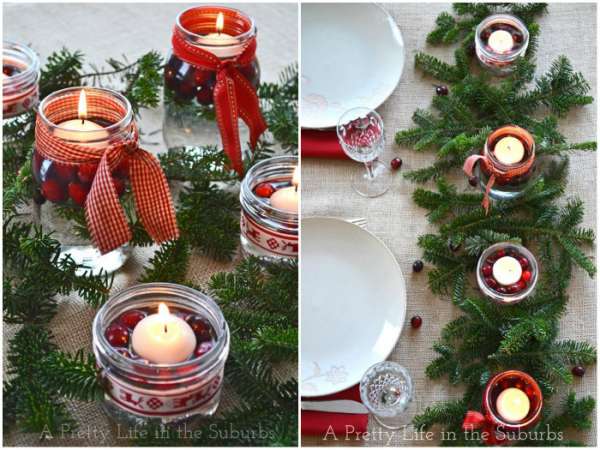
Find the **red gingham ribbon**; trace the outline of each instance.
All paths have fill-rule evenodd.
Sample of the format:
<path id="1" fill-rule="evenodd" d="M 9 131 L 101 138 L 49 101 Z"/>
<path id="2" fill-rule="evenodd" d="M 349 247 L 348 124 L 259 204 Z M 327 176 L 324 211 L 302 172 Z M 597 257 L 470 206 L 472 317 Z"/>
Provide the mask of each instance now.
<path id="1" fill-rule="evenodd" d="M 254 57 L 257 45 L 254 37 L 247 42 L 244 49 L 237 57 L 224 60 L 220 59 L 212 53 L 188 42 L 175 27 L 172 38 L 173 53 L 181 60 L 190 64 L 195 67 L 211 71 L 216 71 L 217 79 L 213 94 L 213 99 L 216 111 L 216 116 L 225 152 L 230 160 L 233 168 L 241 177 L 243 173 L 243 166 L 239 134 L 238 117 L 242 118 L 250 130 L 250 143 L 253 150 L 255 148 L 259 137 L 268 128 L 260 110 L 258 97 L 254 88 L 246 78 L 240 73 L 238 66 L 244 66 L 251 63 Z M 194 31 L 205 19 L 206 9 L 191 9 L 182 14 L 180 18 L 182 25 L 188 30 Z"/>
<path id="2" fill-rule="evenodd" d="M 118 248 L 131 240 L 132 234 L 112 180 L 111 172 L 117 167 L 123 158 L 129 158 L 129 177 L 134 195 L 137 214 L 142 224 L 152 239 L 158 243 L 178 238 L 179 232 L 168 184 L 159 162 L 151 153 L 139 148 L 137 127 L 132 123 L 131 139 L 125 140 L 112 140 L 106 146 L 94 145 L 84 145 L 66 141 L 55 135 L 38 115 L 35 132 L 36 149 L 45 158 L 65 165 L 98 164 L 98 168 L 85 203 L 86 220 L 93 242 L 103 254 Z M 116 123 L 127 114 L 122 104 L 100 92 L 91 90 L 86 91 L 88 110 L 91 116 Z M 44 112 L 52 123 L 59 123 L 73 118 L 73 111 L 77 111 L 78 95 L 66 95 L 48 104 Z"/>

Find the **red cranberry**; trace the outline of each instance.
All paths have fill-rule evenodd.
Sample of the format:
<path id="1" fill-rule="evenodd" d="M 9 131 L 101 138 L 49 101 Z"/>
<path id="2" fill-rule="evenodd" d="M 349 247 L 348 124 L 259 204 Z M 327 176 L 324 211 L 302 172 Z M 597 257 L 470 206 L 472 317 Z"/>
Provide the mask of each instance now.
<path id="1" fill-rule="evenodd" d="M 487 264 L 482 267 L 482 273 L 484 276 L 485 277 L 490 277 L 492 274 L 493 269 L 491 264 Z"/>
<path id="2" fill-rule="evenodd" d="M 270 198 L 271 196 L 275 191 L 274 187 L 269 183 L 260 183 L 255 189 L 255 194 L 260 197 L 265 198 Z"/>
<path id="3" fill-rule="evenodd" d="M 502 286 L 498 286 L 500 287 L 495 288 L 496 291 L 502 294 L 507 294 L 508 292 L 508 291 L 507 287 Z"/>
<path id="4" fill-rule="evenodd" d="M 422 318 L 419 316 L 417 315 L 412 317 L 410 322 L 412 327 L 416 329 L 420 328 L 422 324 Z"/>
<path id="5" fill-rule="evenodd" d="M 583 377 L 585 373 L 586 370 L 584 366 L 579 365 L 572 368 L 572 374 L 578 377 Z"/>
<path id="6" fill-rule="evenodd" d="M 43 196 L 48 200 L 52 202 L 58 203 L 63 202 L 67 200 L 67 193 L 60 184 L 56 181 L 52 179 L 48 179 L 42 183 L 40 190 Z"/>
<path id="7" fill-rule="evenodd" d="M 196 99 L 201 105 L 207 106 L 213 103 L 214 84 L 203 84 L 205 85 L 197 86 Z"/>
<path id="8" fill-rule="evenodd" d="M 413 268 L 413 272 L 415 272 L 417 273 L 422 271 L 424 267 L 424 265 L 422 261 L 420 260 L 418 260 L 414 262 L 412 268 Z"/>
<path id="9" fill-rule="evenodd" d="M 75 182 L 71 182 L 68 186 L 68 190 L 69 196 L 73 201 L 76 204 L 83 207 L 89 191 L 89 189 L 83 185 L 79 183 Z"/>
<path id="10" fill-rule="evenodd" d="M 52 173 L 55 178 L 64 183 L 68 183 L 75 178 L 76 170 L 76 166 L 67 165 L 54 162 L 51 167 Z"/>
<path id="11" fill-rule="evenodd" d="M 473 187 L 477 187 L 479 183 L 479 181 L 478 177 L 474 176 L 472 176 L 468 178 L 468 180 L 469 184 Z"/>
<path id="12" fill-rule="evenodd" d="M 194 81 L 197 87 L 198 87 L 213 83 L 213 85 L 216 80 L 216 73 L 213 71 L 201 69 L 195 69 L 194 74 Z"/>
<path id="13" fill-rule="evenodd" d="M 201 342 L 196 348 L 194 353 L 195 357 L 199 357 L 209 352 L 213 347 L 213 342 L 211 341 L 204 341 L 206 342 Z"/>
<path id="14" fill-rule="evenodd" d="M 494 278 L 490 277 L 486 278 L 485 277 L 485 282 L 490 288 L 495 289 L 497 288 L 498 284 Z"/>
<path id="15" fill-rule="evenodd" d="M 117 323 L 112 323 L 106 330 L 105 335 L 109 343 L 114 347 L 126 347 L 129 342 L 129 333 L 128 329 Z"/>
<path id="16" fill-rule="evenodd" d="M 513 284 L 511 285 L 506 287 L 507 293 L 512 294 L 519 292 L 520 289 L 518 284 Z"/>
<path id="17" fill-rule="evenodd" d="M 142 311 L 138 310 L 131 310 L 122 314 L 119 319 L 119 322 L 126 327 L 132 329 L 147 315 Z"/>
<path id="18" fill-rule="evenodd" d="M 213 332 L 212 327 L 208 320 L 203 317 L 196 315 L 192 315 L 187 318 L 187 322 L 190 326 L 194 332 L 199 342 L 205 342 L 211 340 L 213 336 Z"/>
<path id="19" fill-rule="evenodd" d="M 524 257 L 520 257 L 519 260 L 519 262 L 521 266 L 523 269 L 528 268 L 529 264 L 529 261 Z"/>
<path id="20" fill-rule="evenodd" d="M 520 32 L 516 31 L 513 31 L 512 35 L 514 42 L 519 44 L 523 42 L 523 36 Z"/>
<path id="21" fill-rule="evenodd" d="M 529 282 L 532 276 L 531 272 L 529 271 L 523 271 L 521 279 L 526 282 Z"/>
<path id="22" fill-rule="evenodd" d="M 497 251 L 495 255 L 495 259 L 497 260 L 505 256 L 506 256 L 506 251 L 503 249 L 501 249 Z"/>
<path id="23" fill-rule="evenodd" d="M 436 86 L 436 95 L 441 96 L 447 96 L 449 92 L 449 90 L 447 86 L 443 85 L 438 85 L 440 86 Z"/>
<path id="24" fill-rule="evenodd" d="M 98 166 L 97 164 L 85 163 L 87 164 L 81 164 L 78 169 L 77 175 L 80 181 L 84 183 L 88 184 L 92 183 L 97 170 Z"/>
<path id="25" fill-rule="evenodd" d="M 521 291 L 526 289 L 527 287 L 527 285 L 525 281 L 521 280 L 518 283 L 517 281 L 518 290 Z"/>
<path id="26" fill-rule="evenodd" d="M 390 164 L 392 169 L 394 170 L 398 170 L 401 168 L 402 164 L 402 159 L 400 158 L 395 158 L 391 160 Z"/>

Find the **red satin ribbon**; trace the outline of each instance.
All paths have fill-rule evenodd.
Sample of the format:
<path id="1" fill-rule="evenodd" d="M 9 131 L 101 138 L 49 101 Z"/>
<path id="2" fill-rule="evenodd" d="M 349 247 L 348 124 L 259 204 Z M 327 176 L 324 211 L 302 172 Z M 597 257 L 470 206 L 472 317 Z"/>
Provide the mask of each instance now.
<path id="1" fill-rule="evenodd" d="M 124 157 L 129 159 L 129 177 L 134 195 L 137 215 L 145 229 L 153 240 L 158 243 L 179 238 L 179 233 L 175 213 L 167 181 L 159 162 L 153 155 L 139 147 L 137 129 L 133 123 L 131 139 L 114 141 L 104 146 L 91 146 L 66 141 L 57 136 L 42 120 L 38 114 L 35 132 L 35 140 L 36 150 L 45 158 L 64 165 L 99 164 L 85 203 L 86 221 L 93 241 L 102 254 L 107 253 L 123 245 L 131 240 L 132 234 L 112 180 L 111 173 Z M 125 112 L 121 104 L 105 95 L 89 91 L 88 96 L 88 110 L 93 111 L 95 117 L 115 122 L 124 117 Z M 55 123 L 59 123 L 70 118 L 77 109 L 78 96 L 75 95 L 61 98 L 49 104 L 44 112 Z"/>
<path id="2" fill-rule="evenodd" d="M 243 51 L 237 57 L 225 60 L 221 60 L 216 56 L 208 51 L 191 44 L 175 29 L 172 38 L 173 53 L 181 60 L 203 70 L 216 71 L 217 79 L 213 94 L 217 120 L 225 152 L 230 160 L 233 168 L 242 177 L 244 172 L 239 136 L 238 117 L 242 118 L 250 130 L 250 143 L 253 150 L 255 148 L 259 137 L 268 128 L 260 110 L 258 97 L 252 85 L 240 72 L 238 67 L 250 64 L 254 57 L 257 45 L 255 38 L 251 38 L 247 43 Z"/>

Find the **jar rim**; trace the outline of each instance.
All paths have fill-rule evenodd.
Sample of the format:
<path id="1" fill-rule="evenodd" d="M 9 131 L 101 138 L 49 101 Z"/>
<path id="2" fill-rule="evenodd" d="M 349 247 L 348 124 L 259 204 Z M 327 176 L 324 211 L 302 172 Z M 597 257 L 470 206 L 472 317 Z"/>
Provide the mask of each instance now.
<path id="1" fill-rule="evenodd" d="M 490 133 L 486 139 L 484 149 L 485 154 L 491 159 L 494 165 L 503 171 L 508 171 L 520 169 L 526 166 L 533 164 L 532 160 L 535 160 L 535 140 L 529 131 L 517 125 L 509 124 L 496 129 Z M 505 129 L 509 132 L 509 129 L 515 129 L 516 131 L 524 134 L 526 139 L 531 142 L 527 157 L 520 161 L 519 163 L 510 165 L 505 164 L 498 160 L 490 147 L 490 143 L 495 136 Z"/>
<path id="2" fill-rule="evenodd" d="M 244 42 L 257 34 L 257 28 L 254 19 L 250 16 L 238 9 L 217 4 L 215 5 L 193 6 L 182 11 L 177 15 L 175 25 L 176 29 L 186 37 L 194 40 L 196 44 L 202 45 L 204 47 L 209 47 L 222 48 L 228 46 L 234 46 Z M 235 38 L 240 40 L 240 42 L 226 45 L 219 45 L 210 40 L 206 41 L 206 35 L 197 33 L 188 29 L 182 25 L 181 20 L 184 15 L 194 11 L 199 11 L 201 10 L 220 10 L 229 12 L 233 14 L 238 15 L 248 22 L 248 30 L 242 33 L 232 36 Z"/>
<path id="3" fill-rule="evenodd" d="M 522 20 L 512 14 L 502 13 L 498 13 L 485 17 L 477 26 L 475 32 L 475 40 L 477 48 L 488 58 L 492 58 L 502 62 L 508 62 L 525 53 L 529 43 L 529 30 Z M 490 52 L 485 48 L 485 44 L 481 38 L 481 33 L 485 27 L 494 22 L 499 21 L 503 19 L 516 26 L 523 35 L 523 43 L 521 47 L 509 51 L 505 53 Z"/>
<path id="4" fill-rule="evenodd" d="M 77 91 L 96 91 L 112 97 L 121 102 L 125 109 L 125 112 L 120 120 L 103 128 L 103 130 L 109 133 L 117 132 L 130 124 L 133 119 L 133 112 L 131 104 L 127 98 L 121 93 L 111 89 L 101 87 L 85 86 L 76 86 L 66 88 L 53 92 L 44 98 L 39 105 L 38 112 L 40 119 L 50 128 L 60 130 L 67 136 L 71 133 L 75 133 L 78 135 L 91 136 L 98 134 L 98 130 L 79 130 L 75 131 L 69 128 L 64 127 L 51 121 L 47 116 L 45 111 L 48 105 L 59 97 Z"/>
<path id="5" fill-rule="evenodd" d="M 9 40 L 3 39 L 3 59 L 6 54 L 6 52 L 11 50 L 16 53 L 18 53 L 26 57 L 28 64 L 26 69 L 13 76 L 9 77 L 3 79 L 3 87 L 6 81 L 10 84 L 17 84 L 33 77 L 37 80 L 40 76 L 40 62 L 39 57 L 35 51 L 26 45 Z"/>
<path id="6" fill-rule="evenodd" d="M 148 370 L 153 371 L 154 379 L 159 380 L 173 379 L 171 374 L 160 373 L 161 369 L 168 369 L 175 371 L 190 367 L 198 367 L 197 371 L 191 370 L 183 372 L 183 376 L 194 376 L 201 372 L 208 372 L 221 362 L 223 351 L 227 352 L 224 356 L 225 359 L 229 350 L 230 336 L 228 325 L 217 303 L 208 295 L 189 287 L 172 283 L 157 283 L 143 283 L 132 286 L 120 291 L 109 299 L 98 311 L 93 321 L 93 330 L 94 350 L 101 351 L 104 356 L 109 359 L 110 363 L 125 372 L 138 374 Z M 184 295 L 190 298 L 194 298 L 208 304 L 221 326 L 216 331 L 218 335 L 214 346 L 205 354 L 188 359 L 179 363 L 170 364 L 166 363 L 154 363 L 144 360 L 134 360 L 123 355 L 108 342 L 104 333 L 106 316 L 110 307 L 116 304 L 133 303 L 136 295 L 142 293 L 146 294 L 167 295 L 170 293 Z M 204 364 L 200 365 L 201 360 Z"/>

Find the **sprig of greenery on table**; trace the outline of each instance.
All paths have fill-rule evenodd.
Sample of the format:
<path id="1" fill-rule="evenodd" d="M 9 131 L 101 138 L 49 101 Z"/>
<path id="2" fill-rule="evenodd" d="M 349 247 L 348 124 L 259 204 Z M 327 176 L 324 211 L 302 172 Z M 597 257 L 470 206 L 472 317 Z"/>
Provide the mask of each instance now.
<path id="1" fill-rule="evenodd" d="M 49 324 L 57 312 L 58 296 L 75 292 L 93 308 L 99 307 L 108 297 L 113 278 L 107 274 L 77 276 L 78 266 L 69 258 L 60 259 L 60 243 L 38 226 L 31 223 L 27 212 L 36 189 L 31 172 L 31 157 L 35 116 L 30 112 L 4 125 L 3 151 L 4 187 L 4 322 L 22 325 L 9 343 L 7 378 L 4 384 L 4 430 L 53 434 L 65 428 L 77 428 L 64 400 L 99 401 L 103 396 L 93 355 L 82 350 L 72 354 L 61 351 L 55 343 Z M 210 290 L 221 302 L 233 336 L 226 374 L 226 388 L 235 390 L 241 400 L 240 406 L 211 420 L 214 426 L 250 431 L 254 427 L 269 431 L 267 435 L 255 433 L 254 438 L 238 441 L 248 445 L 294 445 L 297 441 L 297 381 L 293 378 L 282 381 L 273 373 L 275 363 L 297 362 L 297 267 L 289 265 L 275 265 L 264 271 L 255 258 L 241 260 L 233 274 L 217 274 L 211 279 Z M 172 149 L 159 157 L 169 181 L 179 187 L 177 214 L 182 236 L 178 241 L 165 243 L 157 249 L 140 278 L 140 282 L 163 281 L 194 285 L 186 278 L 192 253 L 199 251 L 222 261 L 234 257 L 239 241 L 239 203 L 236 196 L 212 182 L 235 183 L 239 181 L 236 174 L 226 168 L 227 160 L 222 151 L 215 147 Z M 121 90 L 131 102 L 135 111 L 158 106 L 162 85 L 162 56 L 156 52 L 149 52 L 135 61 L 109 59 L 107 69 L 94 67 L 84 73 L 84 54 L 63 49 L 50 56 L 42 71 L 40 86 L 42 97 L 62 88 L 87 84 L 109 86 Z M 293 65 L 283 71 L 278 84 L 265 83 L 259 87 L 259 96 L 270 130 L 278 145 L 292 153 L 297 147 L 297 67 Z M 122 201 L 134 234 L 132 246 L 149 246 L 152 242 L 138 222 L 129 191 Z M 75 234 L 86 235 L 86 228 L 82 210 L 59 206 L 59 214 L 71 221 Z M 245 162 L 246 168 L 273 153 L 275 143 L 263 138 L 258 148 Z M 144 445 L 165 445 L 165 440 L 150 434 Z M 204 445 L 230 445 L 237 441 L 214 438 Z M 173 443 L 184 445 L 201 443 L 175 439 Z"/>
<path id="2" fill-rule="evenodd" d="M 420 236 L 419 243 L 425 260 L 435 267 L 427 274 L 432 293 L 448 296 L 463 314 L 446 325 L 433 348 L 440 355 L 426 367 L 426 375 L 433 379 L 447 376 L 451 384 L 466 386 L 462 400 L 445 402 L 428 407 L 414 419 L 414 426 L 427 429 L 439 423 L 445 431 L 456 433 L 455 438 L 443 441 L 444 445 L 467 445 L 482 444 L 478 439 L 465 439 L 461 424 L 467 409 L 481 409 L 482 391 L 492 374 L 507 369 L 523 369 L 537 380 L 543 392 L 545 404 L 541 422 L 532 430 L 562 432 L 568 428 L 589 429 L 595 401 L 589 396 L 578 401 L 571 392 L 559 413 L 551 414 L 551 398 L 561 383 L 572 384 L 571 366 L 595 363 L 597 351 L 590 343 L 558 339 L 559 321 L 567 307 L 569 285 L 574 264 L 593 276 L 597 269 L 586 251 L 595 241 L 594 231 L 581 227 L 584 214 L 584 203 L 576 197 L 563 202 L 568 172 L 568 151 L 596 149 L 596 142 L 568 143 L 558 129 L 558 120 L 573 108 L 591 103 L 589 85 L 580 73 L 574 71 L 566 57 L 559 56 L 546 74 L 534 80 L 534 54 L 539 28 L 533 17 L 547 9 L 544 4 L 460 4 L 453 5 L 456 16 L 442 12 L 427 39 L 431 45 L 460 44 L 455 53 L 455 64 L 449 64 L 424 53 L 416 53 L 415 65 L 421 72 L 449 85 L 449 96 L 435 96 L 432 103 L 433 110 L 417 110 L 413 117 L 416 127 L 396 133 L 397 145 L 413 147 L 415 151 L 433 151 L 437 155 L 433 165 L 406 173 L 408 178 L 416 182 L 437 181 L 437 192 L 418 187 L 413 194 L 414 201 L 428 212 L 428 219 L 439 228 L 437 233 Z M 445 179 L 446 173 L 460 168 L 468 155 L 479 152 L 491 130 L 509 122 L 531 130 L 535 137 L 537 157 L 546 160 L 544 171 L 522 197 L 512 201 L 494 201 L 489 215 L 481 207 L 482 194 L 462 190 Z M 534 250 L 540 262 L 541 276 L 534 296 L 517 305 L 500 307 L 480 295 L 470 276 L 482 251 L 491 244 L 502 241 L 519 241 Z M 528 26 L 533 43 L 513 74 L 496 82 L 485 70 L 477 69 L 473 48 L 474 29 L 483 18 L 497 11 L 508 11 L 520 16 Z M 561 445 L 575 442 L 529 438 L 518 441 L 519 445 Z"/>

